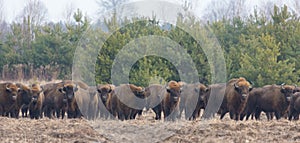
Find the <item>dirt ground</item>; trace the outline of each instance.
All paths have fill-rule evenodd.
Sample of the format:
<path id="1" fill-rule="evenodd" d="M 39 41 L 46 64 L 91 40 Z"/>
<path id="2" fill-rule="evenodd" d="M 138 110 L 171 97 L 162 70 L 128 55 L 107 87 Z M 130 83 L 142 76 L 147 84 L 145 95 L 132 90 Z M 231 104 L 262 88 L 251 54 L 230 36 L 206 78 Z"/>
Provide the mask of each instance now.
<path id="1" fill-rule="evenodd" d="M 293 121 L 291 122 L 285 119 L 268 121 L 265 118 L 260 121 L 251 120 L 247 121 L 233 121 L 226 117 L 222 120 L 217 119 L 207 120 L 201 120 L 191 121 L 181 120 L 173 122 L 154 121 L 152 113 L 146 113 L 134 120 L 125 121 L 113 120 L 100 120 L 91 121 L 84 119 L 51 119 L 45 118 L 37 120 L 33 120 L 26 118 L 15 119 L 3 117 L 0 117 L 0 142 L 20 142 L 24 143 L 41 142 L 50 142 L 54 143 L 63 142 L 72 142 L 76 143 L 87 142 L 132 142 L 136 143 L 169 142 L 203 142 L 207 143 L 222 142 L 230 143 L 233 142 L 241 143 L 260 142 L 300 142 L 300 121 Z"/>

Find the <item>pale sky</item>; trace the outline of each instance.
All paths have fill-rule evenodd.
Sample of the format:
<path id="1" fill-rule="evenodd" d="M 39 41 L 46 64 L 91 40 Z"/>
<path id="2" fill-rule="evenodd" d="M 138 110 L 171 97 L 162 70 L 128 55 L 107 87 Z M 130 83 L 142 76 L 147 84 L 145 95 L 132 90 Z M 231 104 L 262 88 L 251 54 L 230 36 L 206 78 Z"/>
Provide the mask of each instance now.
<path id="1" fill-rule="evenodd" d="M 98 15 L 97 17 L 97 11 L 99 7 L 95 0 L 41 0 L 44 4 L 46 7 L 48 11 L 48 16 L 46 20 L 49 21 L 57 22 L 61 20 L 65 20 L 64 13 L 66 12 L 66 8 L 71 5 L 72 5 L 75 11 L 78 7 L 83 13 L 83 14 L 87 14 L 92 20 L 99 17 Z M 21 12 L 28 0 L 3 0 L 4 10 L 4 17 L 6 21 L 11 22 L 15 20 L 18 15 L 20 15 Z M 201 16 L 201 13 L 203 9 L 208 5 L 206 4 L 212 0 L 195 0 L 197 4 L 193 5 L 194 13 L 197 16 Z M 260 0 L 247 0 L 247 5 L 253 5 L 259 3 Z M 182 0 L 159 0 L 162 1 L 167 1 L 176 4 L 181 4 Z M 132 1 L 146 1 L 151 2 L 154 0 L 129 0 Z M 144 6 L 150 9 L 154 7 Z"/>
<path id="2" fill-rule="evenodd" d="M 75 9 L 75 11 L 78 7 L 83 13 L 88 15 L 92 17 L 92 16 L 96 14 L 98 6 L 95 0 L 40 0 L 44 3 L 48 10 L 48 16 L 47 21 L 58 21 L 63 19 L 64 17 L 64 12 L 66 11 L 66 7 L 72 4 Z M 22 10 L 25 6 L 27 0 L 3 0 L 4 4 L 4 9 L 5 19 L 10 22 L 14 20 L 20 14 Z"/>
<path id="3" fill-rule="evenodd" d="M 44 4 L 46 7 L 48 11 L 48 16 L 46 20 L 48 21 L 52 21 L 56 22 L 62 20 L 64 20 L 64 11 L 65 13 L 67 7 L 71 5 L 72 5 L 75 11 L 78 7 L 83 13 L 83 14 L 87 14 L 91 19 L 97 18 L 97 12 L 99 7 L 95 0 L 41 0 Z M 20 14 L 22 10 L 25 6 L 28 1 L 29 0 L 3 0 L 4 10 L 4 17 L 6 21 L 10 22 L 15 21 L 17 16 L 20 15 Z M 202 2 L 199 1 L 197 5 L 197 10 L 199 10 L 205 6 L 206 2 L 200 1 Z M 180 0 L 160 0 L 163 1 L 168 1 L 172 3 L 178 4 Z M 151 2 L 153 0 L 129 0 L 132 1 L 146 1 Z"/>

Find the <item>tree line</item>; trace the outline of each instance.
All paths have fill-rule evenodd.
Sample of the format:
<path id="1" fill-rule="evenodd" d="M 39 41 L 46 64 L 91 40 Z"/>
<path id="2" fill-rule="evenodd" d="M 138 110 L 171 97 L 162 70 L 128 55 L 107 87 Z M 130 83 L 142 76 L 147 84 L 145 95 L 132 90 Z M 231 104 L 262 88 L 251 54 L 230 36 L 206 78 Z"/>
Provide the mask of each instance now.
<path id="1" fill-rule="evenodd" d="M 80 76 L 91 84 L 93 80 L 97 83 L 112 83 L 112 73 L 116 83 L 121 83 L 123 78 L 121 74 L 113 74 L 111 70 L 116 62 L 116 58 L 122 59 L 125 63 L 131 61 L 134 57 L 130 51 L 122 51 L 123 48 L 127 46 L 134 49 L 143 48 L 151 53 L 151 46 L 155 45 L 160 46 L 155 41 L 147 40 L 140 42 L 132 42 L 143 37 L 155 36 L 164 37 L 162 42 L 172 45 L 172 41 L 176 43 L 188 53 L 195 65 L 197 73 L 199 79 L 190 79 L 207 84 L 212 83 L 212 70 L 213 66 L 218 67 L 218 63 L 211 64 L 201 45 L 191 34 L 191 32 L 200 33 L 204 33 L 203 28 L 210 27 L 217 39 L 225 56 L 226 70 L 226 78 L 229 79 L 242 76 L 250 80 L 256 86 L 262 86 L 268 84 L 299 84 L 300 64 L 299 65 L 300 48 L 300 25 L 299 16 L 289 10 L 287 6 L 279 7 L 274 5 L 272 17 L 268 18 L 255 10 L 253 13 L 245 17 L 224 18 L 216 21 L 199 21 L 192 14 L 184 17 L 179 15 L 177 19 L 176 25 L 161 22 L 154 17 L 133 18 L 131 19 L 125 18 L 120 21 L 116 16 L 99 21 L 95 24 L 91 24 L 88 17 L 83 15 L 81 11 L 77 10 L 73 15 L 74 22 L 70 23 L 56 22 L 58 23 L 49 22 L 39 25 L 33 24 L 30 17 L 23 17 L 23 22 L 14 22 L 7 25 L 4 33 L 2 29 L 0 45 L 0 64 L 1 80 L 27 80 L 31 79 L 44 80 L 67 79 L 72 78 L 72 69 L 74 64 L 80 67 L 82 73 Z M 129 82 L 141 86 L 146 86 L 151 83 L 163 83 L 170 80 L 181 80 L 177 66 L 190 64 L 185 62 L 190 60 L 180 56 L 177 52 L 172 54 L 178 54 L 178 61 L 174 63 L 163 57 L 152 55 L 146 55 L 136 61 L 129 69 L 124 65 L 117 68 L 120 72 L 125 71 L 129 73 Z M 73 63 L 74 55 L 78 47 L 83 48 L 81 56 L 77 58 L 78 63 Z M 189 72 L 181 72 L 187 77 L 191 76 Z M 90 66 L 86 61 L 94 62 L 95 66 Z M 181 27 L 189 28 L 188 32 Z M 220 72 L 217 67 L 214 72 Z M 97 51 L 100 45 L 101 50 Z M 95 61 L 90 57 L 95 57 Z M 73 71 L 73 76 L 77 74 Z M 119 58 L 120 52 L 123 52 Z"/>

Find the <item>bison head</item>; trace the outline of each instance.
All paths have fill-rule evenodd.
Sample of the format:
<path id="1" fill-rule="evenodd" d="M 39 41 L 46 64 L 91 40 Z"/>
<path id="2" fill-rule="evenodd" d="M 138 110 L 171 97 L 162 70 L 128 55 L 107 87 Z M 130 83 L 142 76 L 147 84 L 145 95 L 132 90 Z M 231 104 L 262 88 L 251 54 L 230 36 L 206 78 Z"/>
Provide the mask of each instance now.
<path id="1" fill-rule="evenodd" d="M 240 78 L 234 83 L 234 87 L 235 89 L 241 96 L 242 101 L 246 100 L 248 97 L 249 93 L 252 89 L 252 87 L 248 81 L 244 78 Z"/>
<path id="2" fill-rule="evenodd" d="M 145 98 L 146 94 L 145 96 L 145 88 L 133 85 L 134 84 L 129 84 L 129 86 L 134 95 L 139 98 L 143 98 L 141 99 Z"/>
<path id="3" fill-rule="evenodd" d="M 198 88 L 195 88 L 195 92 L 197 92 L 199 96 L 198 101 L 199 103 L 204 105 L 205 106 L 206 106 L 205 103 L 206 98 L 205 100 L 206 97 L 205 96 L 207 92 L 209 92 L 210 89 L 205 86 L 206 85 L 200 84 L 199 84 Z"/>
<path id="4" fill-rule="evenodd" d="M 114 86 L 112 85 L 101 85 L 99 86 L 98 86 L 97 90 L 99 94 L 99 96 L 103 103 L 107 103 L 106 102 L 108 98 L 108 95 L 114 90 Z"/>
<path id="5" fill-rule="evenodd" d="M 174 102 L 178 102 L 180 100 L 181 90 L 182 92 L 182 87 L 175 81 L 170 81 L 167 87 L 166 86 L 166 91 L 170 94 L 171 100 L 172 101 Z"/>
<path id="6" fill-rule="evenodd" d="M 31 98 L 32 103 L 37 103 L 38 99 L 39 99 L 40 95 L 43 91 L 43 87 L 40 86 L 36 84 L 32 84 L 31 87 L 30 91 L 32 99 Z"/>
<path id="7" fill-rule="evenodd" d="M 6 86 L 6 92 L 8 92 L 9 97 L 12 101 L 16 101 L 17 97 L 18 93 L 19 95 L 20 89 L 16 84 L 12 83 L 7 83 Z"/>
<path id="8" fill-rule="evenodd" d="M 31 98 L 32 98 L 30 91 L 30 87 L 26 85 L 19 83 L 15 84 L 18 86 L 20 90 L 19 92 L 19 96 L 21 99 L 23 103 L 28 104 L 31 102 Z"/>
<path id="9" fill-rule="evenodd" d="M 281 91 L 285 96 L 288 101 L 289 101 L 293 94 L 295 89 L 294 86 L 287 85 L 286 86 L 284 82 L 282 85 L 281 83 Z"/>
<path id="10" fill-rule="evenodd" d="M 300 92 L 300 87 L 298 87 L 295 83 L 294 88 L 294 89 L 293 93 Z"/>
<path id="11" fill-rule="evenodd" d="M 70 100 L 74 99 L 75 92 L 79 90 L 78 89 L 77 84 L 73 85 L 75 84 L 65 84 L 63 87 L 59 88 L 59 91 L 64 94 L 64 98 L 66 101 L 66 99 Z"/>

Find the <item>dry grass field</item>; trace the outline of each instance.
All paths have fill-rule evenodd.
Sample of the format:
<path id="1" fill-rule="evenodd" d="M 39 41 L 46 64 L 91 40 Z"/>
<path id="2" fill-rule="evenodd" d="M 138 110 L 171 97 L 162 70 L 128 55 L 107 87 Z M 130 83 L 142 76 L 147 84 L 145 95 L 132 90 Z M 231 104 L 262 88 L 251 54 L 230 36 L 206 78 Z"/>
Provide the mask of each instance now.
<path id="1" fill-rule="evenodd" d="M 267 121 L 263 114 L 261 121 L 250 120 L 248 121 L 233 121 L 229 119 L 228 115 L 222 120 L 217 119 L 207 120 L 201 120 L 191 121 L 181 120 L 173 122 L 154 121 L 152 112 L 149 112 L 134 120 L 125 121 L 113 120 L 99 120 L 91 121 L 84 119 L 51 119 L 45 118 L 37 120 L 33 120 L 26 118 L 15 119 L 3 117 L 0 117 L 0 142 L 18 142 L 22 143 L 43 142 L 51 142 L 55 143 L 62 142 L 72 142 L 76 143 L 87 142 L 114 142 L 118 143 L 123 142 L 149 143 L 156 142 L 202 142 L 206 143 L 223 142 L 229 143 L 274 142 L 300 142 L 300 129 L 299 125 L 300 121 L 293 121 L 291 122 L 286 119 Z"/>

